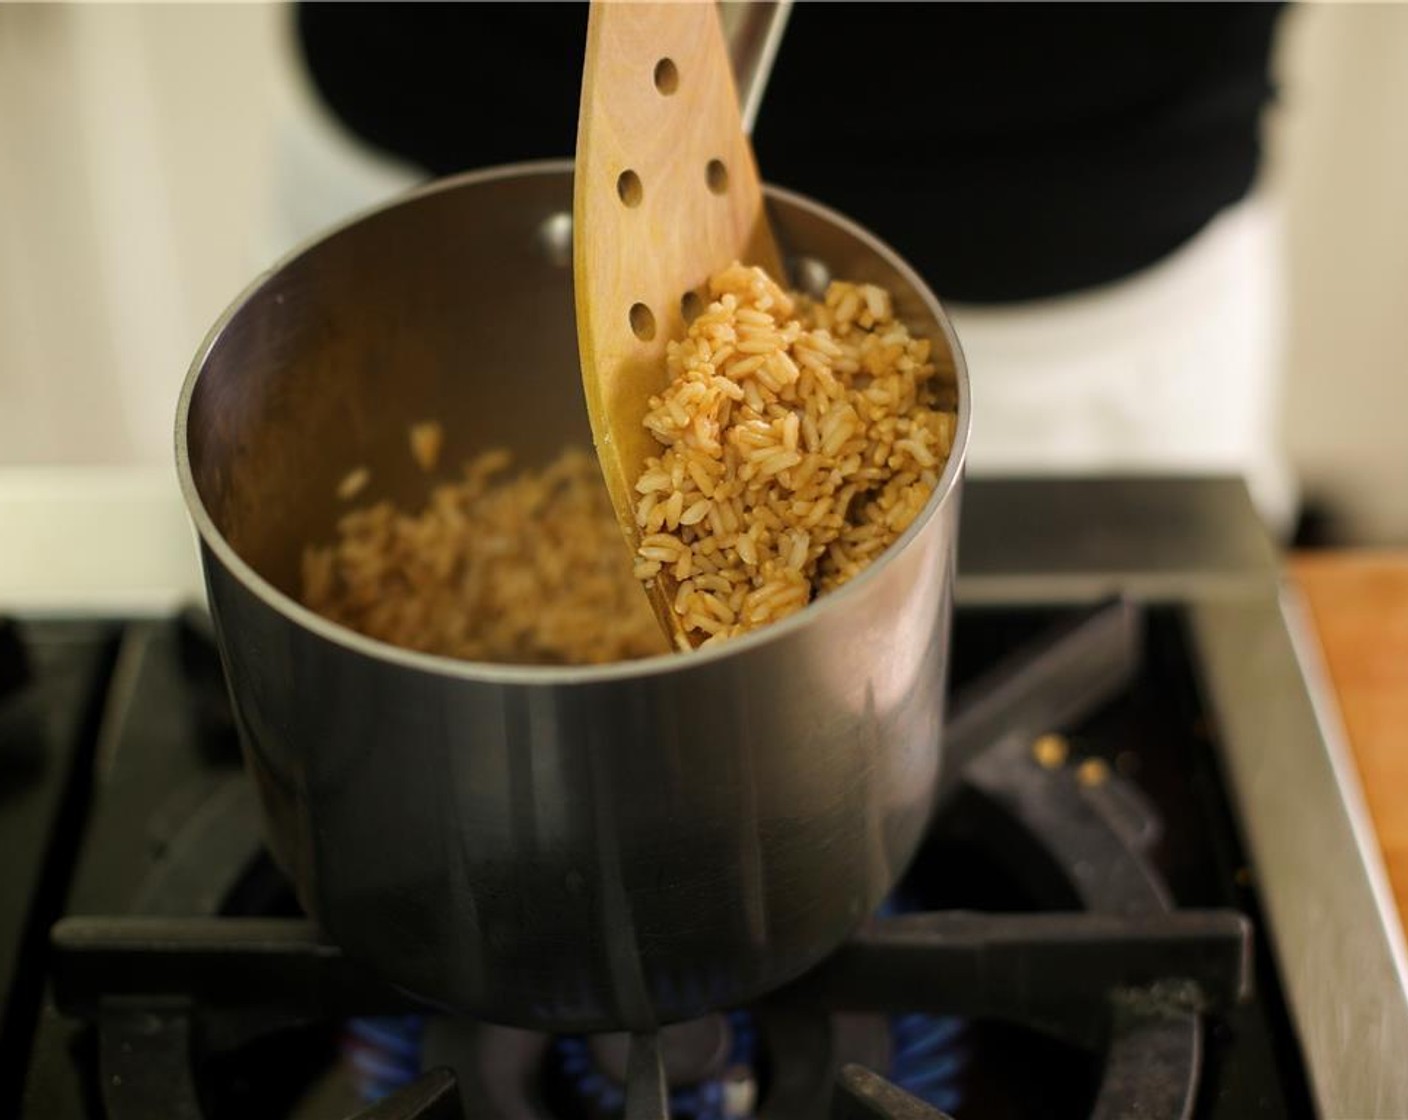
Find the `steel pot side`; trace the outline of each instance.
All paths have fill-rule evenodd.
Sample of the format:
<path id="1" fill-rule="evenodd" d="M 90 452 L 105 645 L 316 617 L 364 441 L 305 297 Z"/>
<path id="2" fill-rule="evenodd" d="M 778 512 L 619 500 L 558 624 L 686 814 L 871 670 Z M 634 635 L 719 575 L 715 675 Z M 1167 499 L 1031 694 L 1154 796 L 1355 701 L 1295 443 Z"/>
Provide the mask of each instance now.
<path id="1" fill-rule="evenodd" d="M 428 484 L 406 447 L 409 425 L 434 417 L 445 423 L 447 468 L 489 446 L 510 446 L 521 463 L 544 461 L 567 443 L 591 446 L 577 370 L 570 267 L 571 164 L 552 162 L 493 169 L 441 181 L 347 223 L 287 258 L 248 288 L 211 332 L 186 379 L 177 415 L 177 470 L 198 534 L 206 584 L 248 769 L 260 791 L 269 845 L 308 911 L 342 947 L 428 1002 L 502 1023 L 556 1030 L 650 1027 L 751 998 L 800 974 L 830 952 L 890 889 L 913 853 L 930 815 L 939 764 L 968 394 L 962 354 L 939 302 L 893 252 L 841 216 L 789 192 L 768 188 L 770 215 L 799 280 L 830 274 L 885 284 L 910 325 L 931 338 L 960 420 L 953 455 L 926 510 L 878 564 L 789 620 L 709 651 L 599 667 L 527 667 L 462 662 L 394 648 L 325 621 L 296 602 L 299 556 L 307 541 L 328 539 L 344 506 L 333 495 L 347 471 L 365 465 L 373 478 L 363 497 L 417 504 Z"/>

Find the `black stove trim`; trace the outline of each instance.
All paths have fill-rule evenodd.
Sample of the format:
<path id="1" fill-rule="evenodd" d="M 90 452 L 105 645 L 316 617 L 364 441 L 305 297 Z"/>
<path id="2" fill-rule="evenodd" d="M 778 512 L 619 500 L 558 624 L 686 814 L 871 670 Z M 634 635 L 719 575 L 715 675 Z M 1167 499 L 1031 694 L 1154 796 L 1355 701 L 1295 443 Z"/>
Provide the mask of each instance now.
<path id="1" fill-rule="evenodd" d="M 84 811 L 90 795 L 99 730 L 109 699 L 109 680 L 119 652 L 119 626 L 96 620 L 26 623 L 0 618 L 0 784 L 7 812 L 0 820 L 0 1115 L 12 1115 L 19 1109 L 44 992 L 44 974 L 32 962 L 43 960 L 50 924 L 62 914 L 74 865 L 84 836 Z"/>

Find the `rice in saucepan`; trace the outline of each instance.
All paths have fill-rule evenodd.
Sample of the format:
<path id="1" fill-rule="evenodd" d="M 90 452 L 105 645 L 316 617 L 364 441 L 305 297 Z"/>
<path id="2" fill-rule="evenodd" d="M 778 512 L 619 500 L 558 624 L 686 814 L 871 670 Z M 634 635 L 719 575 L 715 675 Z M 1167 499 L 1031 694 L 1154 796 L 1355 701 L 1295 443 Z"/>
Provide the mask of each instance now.
<path id="1" fill-rule="evenodd" d="M 474 660 L 519 663 L 596 663 L 637 658 L 669 650 L 641 588 L 631 577 L 629 555 L 594 458 L 578 449 L 565 451 L 543 469 L 508 473 L 510 455 L 501 449 L 480 455 L 465 468 L 462 479 L 435 487 L 423 511 L 405 514 L 385 500 L 342 516 L 335 545 L 307 548 L 302 561 L 302 599 L 311 609 L 360 633 L 411 649 Z"/>
<path id="2" fill-rule="evenodd" d="M 890 295 L 878 286 L 834 282 L 820 302 L 782 291 L 762 270 L 735 264 L 710 279 L 711 304 L 668 349 L 669 387 L 652 401 L 644 422 L 661 448 L 637 481 L 636 519 L 642 536 L 633 567 L 594 458 L 570 449 L 544 468 L 510 473 L 508 452 L 488 451 L 466 466 L 462 480 L 437 486 L 422 511 L 408 514 L 383 501 L 343 515 L 333 544 L 305 550 L 301 597 L 310 608 L 361 633 L 412 649 L 475 660 L 532 663 L 599 663 L 651 655 L 669 649 L 640 586 L 662 580 L 691 640 L 704 645 L 780 620 L 863 570 L 903 533 L 928 501 L 951 450 L 956 417 L 939 400 L 929 340 L 912 338 L 893 312 Z M 411 452 L 427 471 L 436 464 L 442 439 L 437 425 L 418 425 L 411 432 Z M 367 472 L 356 469 L 342 485 L 349 500 L 367 484 Z"/>
<path id="3" fill-rule="evenodd" d="M 822 302 L 787 294 L 761 270 L 736 264 L 710 279 L 711 304 L 668 349 L 669 388 L 651 401 L 645 423 L 663 449 L 637 480 L 636 520 L 642 534 L 634 570 L 642 581 L 669 579 L 674 608 L 694 642 L 724 639 L 781 619 L 860 572 L 901 535 L 927 503 L 951 450 L 956 417 L 939 408 L 928 339 L 915 339 L 894 316 L 890 294 L 877 286 L 832 282 Z"/>

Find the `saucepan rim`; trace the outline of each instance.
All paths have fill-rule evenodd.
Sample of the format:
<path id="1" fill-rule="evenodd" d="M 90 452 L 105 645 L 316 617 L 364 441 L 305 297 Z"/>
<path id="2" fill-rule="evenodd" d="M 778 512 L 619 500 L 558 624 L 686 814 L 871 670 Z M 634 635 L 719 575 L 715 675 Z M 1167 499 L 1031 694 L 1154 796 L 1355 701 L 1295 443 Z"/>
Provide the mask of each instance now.
<path id="1" fill-rule="evenodd" d="M 922 298 L 943 332 L 953 357 L 958 398 L 956 427 L 950 457 L 929 501 L 901 537 L 861 573 L 793 615 L 748 634 L 686 654 L 671 652 L 636 660 L 594 665 L 523 665 L 464 660 L 406 649 L 362 634 L 324 618 L 272 584 L 241 557 L 215 525 L 196 484 L 189 451 L 189 413 L 199 378 L 230 324 L 253 303 L 269 280 L 323 243 L 380 214 L 439 193 L 502 179 L 572 174 L 573 161 L 563 159 L 506 164 L 438 179 L 357 213 L 305 240 L 256 277 L 231 303 L 208 332 L 189 368 L 179 396 L 175 429 L 175 451 L 181 492 L 199 535 L 216 559 L 244 588 L 287 619 L 324 640 L 365 657 L 440 676 L 487 683 L 532 686 L 571 686 L 629 680 L 687 671 L 752 651 L 817 623 L 878 580 L 955 495 L 964 462 L 970 426 L 970 397 L 966 362 L 946 311 L 918 274 L 887 244 L 842 214 L 801 194 L 767 184 L 764 195 L 815 215 L 858 240 L 892 266 Z"/>

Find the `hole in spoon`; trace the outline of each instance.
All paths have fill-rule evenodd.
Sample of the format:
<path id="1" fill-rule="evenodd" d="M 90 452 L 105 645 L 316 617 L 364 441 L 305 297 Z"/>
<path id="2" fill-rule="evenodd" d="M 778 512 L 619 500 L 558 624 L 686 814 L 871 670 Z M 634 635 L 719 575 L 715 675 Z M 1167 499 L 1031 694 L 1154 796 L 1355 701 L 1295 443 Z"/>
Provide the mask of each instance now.
<path id="1" fill-rule="evenodd" d="M 659 60 L 654 68 L 654 84 L 660 93 L 667 96 L 672 94 L 678 89 L 679 77 L 677 67 L 671 59 L 667 57 Z"/>
<path id="2" fill-rule="evenodd" d="M 728 187 L 728 172 L 725 164 L 719 159 L 715 158 L 709 161 L 706 167 L 706 181 L 709 188 L 714 194 L 719 195 L 724 194 Z"/>
<path id="3" fill-rule="evenodd" d="M 642 341 L 651 341 L 655 334 L 655 318 L 649 307 L 643 303 L 637 302 L 630 307 L 629 318 L 632 331 Z"/>
<path id="4" fill-rule="evenodd" d="M 691 290 L 686 292 L 682 297 L 680 303 L 680 310 L 685 323 L 689 324 L 701 314 L 705 306 L 703 298 L 696 292 Z"/>
<path id="5" fill-rule="evenodd" d="M 632 170 L 627 169 L 618 176 L 617 185 L 618 195 L 623 204 L 630 208 L 638 207 L 643 197 L 643 187 L 640 177 Z"/>

